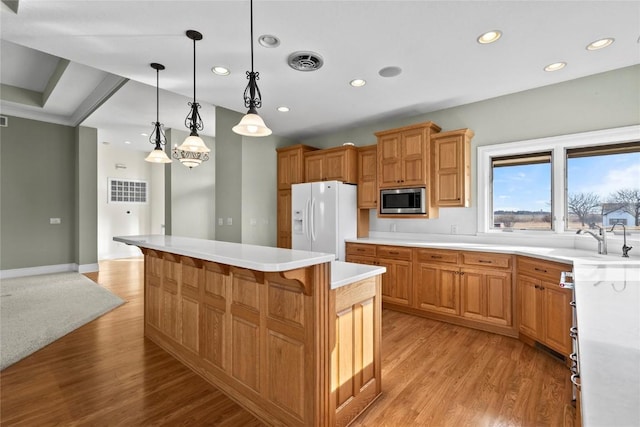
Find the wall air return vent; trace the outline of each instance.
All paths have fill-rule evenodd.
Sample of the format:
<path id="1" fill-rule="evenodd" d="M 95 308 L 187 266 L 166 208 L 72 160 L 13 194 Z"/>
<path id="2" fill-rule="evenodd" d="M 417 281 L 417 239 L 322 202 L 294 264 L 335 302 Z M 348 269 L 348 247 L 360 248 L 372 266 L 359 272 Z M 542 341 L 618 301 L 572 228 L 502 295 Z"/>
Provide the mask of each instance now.
<path id="1" fill-rule="evenodd" d="M 319 54 L 312 52 L 298 51 L 300 52 L 295 52 L 289 55 L 288 60 L 288 65 L 292 68 L 299 71 L 314 71 L 320 69 L 323 65 L 324 62 L 322 58 Z"/>
<path id="2" fill-rule="evenodd" d="M 0 127 L 7 127 L 8 125 L 8 118 L 5 116 L 0 116 Z"/>

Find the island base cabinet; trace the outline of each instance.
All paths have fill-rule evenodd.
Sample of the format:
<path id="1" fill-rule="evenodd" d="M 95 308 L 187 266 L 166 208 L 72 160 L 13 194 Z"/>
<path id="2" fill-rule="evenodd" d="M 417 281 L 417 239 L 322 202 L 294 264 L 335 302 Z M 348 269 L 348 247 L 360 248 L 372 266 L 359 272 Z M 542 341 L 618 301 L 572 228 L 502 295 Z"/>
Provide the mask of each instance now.
<path id="1" fill-rule="evenodd" d="M 144 248 L 145 261 L 145 335 L 253 414 L 266 425 L 283 426 L 324 426 L 347 425 L 380 395 L 380 319 L 381 313 L 380 276 L 330 290 L 330 264 L 326 263 L 284 272 L 260 272 Z"/>
<path id="2" fill-rule="evenodd" d="M 381 318 L 380 277 L 368 279 L 340 288 L 333 292 L 330 300 L 336 307 L 329 312 L 335 312 L 335 343 L 332 347 L 331 370 L 332 406 L 336 407 L 335 426 L 345 426 L 349 424 L 381 394 L 381 367 L 380 362 Z"/>

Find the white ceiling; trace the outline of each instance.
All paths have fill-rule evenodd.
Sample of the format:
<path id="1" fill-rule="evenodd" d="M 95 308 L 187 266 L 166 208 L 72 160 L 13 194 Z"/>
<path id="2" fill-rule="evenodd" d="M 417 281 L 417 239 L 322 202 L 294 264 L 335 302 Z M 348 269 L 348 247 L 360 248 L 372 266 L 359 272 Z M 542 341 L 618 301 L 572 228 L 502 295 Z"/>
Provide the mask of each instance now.
<path id="1" fill-rule="evenodd" d="M 404 1 L 254 0 L 254 37 L 269 33 L 281 39 L 279 47 L 270 49 L 255 44 L 255 70 L 260 72 L 259 86 L 264 99 L 260 114 L 277 135 L 299 139 L 388 117 L 415 115 L 599 73 L 640 63 L 640 1 L 452 1 Z M 2 113 L 35 118 L 53 115 L 52 121 L 72 123 L 81 118 L 83 125 L 97 127 L 101 139 L 118 145 L 128 138 L 133 147 L 146 150 L 151 146 L 140 133 L 150 131 L 155 117 L 155 72 L 148 64 L 161 62 L 167 69 L 160 72 L 160 120 L 167 127 L 183 128 L 193 90 L 193 43 L 184 32 L 194 28 L 205 36 L 197 44 L 197 100 L 204 105 L 205 134 L 214 135 L 213 104 L 244 113 L 242 94 L 247 83 L 245 73 L 250 67 L 249 4 L 247 0 L 215 1 L 20 0 L 17 14 L 2 3 L 1 23 L 2 84 L 39 91 L 46 86 L 59 58 L 67 59 L 74 74 L 63 75 L 44 107 L 30 108 L 2 99 Z M 289 53 L 303 50 L 317 51 L 324 59 L 324 67 L 314 72 L 297 72 L 286 65 Z M 504 36 L 492 45 L 480 45 L 475 40 L 482 32 L 500 29 Z M 615 42 L 608 48 L 593 52 L 585 50 L 586 44 L 604 37 L 615 37 Z M 377 74 L 385 66 L 400 66 L 403 71 L 398 77 L 386 78 Z M 543 71 L 544 65 L 566 60 L 567 68 L 553 73 Z M 228 77 L 215 76 L 210 70 L 213 65 L 224 65 L 232 71 Z M 362 77 L 368 84 L 360 88 L 350 88 L 348 81 Z M 283 104 L 292 110 L 281 114 L 275 109 Z M 91 111 L 100 105 L 85 121 L 82 113 Z M 115 90 L 115 95 L 102 103 Z"/>

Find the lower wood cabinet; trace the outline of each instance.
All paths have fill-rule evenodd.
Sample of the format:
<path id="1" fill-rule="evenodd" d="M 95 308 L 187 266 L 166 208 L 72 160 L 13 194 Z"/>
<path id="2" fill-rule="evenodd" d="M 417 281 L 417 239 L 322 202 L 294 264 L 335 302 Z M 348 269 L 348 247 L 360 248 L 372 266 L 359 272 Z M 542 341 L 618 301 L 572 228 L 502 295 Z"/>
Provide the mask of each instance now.
<path id="1" fill-rule="evenodd" d="M 416 308 L 422 310 L 455 315 L 460 315 L 460 272 L 458 266 L 446 266 L 425 262 L 418 262 L 415 270 L 416 274 L 414 285 L 416 298 Z"/>
<path id="2" fill-rule="evenodd" d="M 573 291 L 558 287 L 561 272 L 572 270 L 571 265 L 539 260 L 532 258 L 519 256 L 517 262 L 518 271 L 517 280 L 517 286 L 519 297 L 519 305 L 520 319 L 519 330 L 521 334 L 550 348 L 566 356 L 572 352 L 572 345 L 569 332 L 572 322 L 572 316 L 570 304 Z"/>
<path id="3" fill-rule="evenodd" d="M 513 264 L 511 255 L 476 252 L 402 247 L 353 243 L 347 243 L 347 261 L 386 266 L 387 270 L 382 279 L 382 299 L 385 307 L 414 314 L 511 336 L 518 336 L 514 320 L 515 302 L 512 275 Z"/>
<path id="4" fill-rule="evenodd" d="M 347 243 L 346 250 L 346 261 L 351 262 L 373 265 L 378 265 L 386 267 L 387 271 L 382 276 L 382 302 L 395 304 L 405 306 L 410 306 L 412 299 L 411 291 L 412 275 L 412 249 L 404 247 L 387 246 Z"/>

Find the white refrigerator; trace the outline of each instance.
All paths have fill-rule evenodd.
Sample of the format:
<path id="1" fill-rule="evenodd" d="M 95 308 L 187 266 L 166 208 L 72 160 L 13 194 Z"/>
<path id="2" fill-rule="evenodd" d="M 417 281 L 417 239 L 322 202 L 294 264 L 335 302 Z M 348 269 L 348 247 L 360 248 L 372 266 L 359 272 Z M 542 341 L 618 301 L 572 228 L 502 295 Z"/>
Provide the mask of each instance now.
<path id="1" fill-rule="evenodd" d="M 357 234 L 357 186 L 335 181 L 318 182 L 297 184 L 292 185 L 292 249 L 329 253 L 335 254 L 337 260 L 345 261 L 345 238 L 355 238 Z"/>

